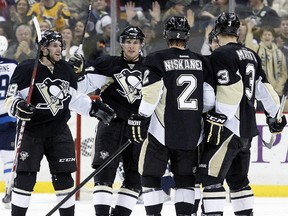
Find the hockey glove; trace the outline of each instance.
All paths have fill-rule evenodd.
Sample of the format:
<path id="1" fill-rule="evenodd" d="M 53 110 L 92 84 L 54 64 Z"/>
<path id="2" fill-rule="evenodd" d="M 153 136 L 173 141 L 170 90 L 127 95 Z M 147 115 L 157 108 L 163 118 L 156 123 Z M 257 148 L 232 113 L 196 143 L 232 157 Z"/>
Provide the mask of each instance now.
<path id="1" fill-rule="evenodd" d="M 147 138 L 148 129 L 150 121 L 150 118 L 148 118 L 138 114 L 132 114 L 128 120 L 128 126 L 129 138 L 132 142 L 141 143 Z"/>
<path id="2" fill-rule="evenodd" d="M 213 145 L 218 145 L 220 144 L 220 140 L 221 134 L 223 130 L 223 126 L 227 119 L 227 116 L 223 115 L 225 114 L 221 114 L 214 112 L 210 111 L 212 112 L 208 112 L 206 116 L 205 127 L 205 131 L 206 143 Z"/>
<path id="3" fill-rule="evenodd" d="M 11 108 L 11 114 L 18 119 L 22 120 L 23 121 L 30 121 L 32 117 L 35 110 L 35 107 L 31 104 L 27 104 L 25 100 L 23 99 L 18 99 L 14 101 Z"/>
<path id="4" fill-rule="evenodd" d="M 75 74 L 76 72 L 77 77 L 82 77 L 84 75 L 85 71 L 85 59 L 83 55 L 79 54 L 74 54 L 68 61 L 68 63 L 73 67 Z"/>
<path id="5" fill-rule="evenodd" d="M 113 109 L 108 106 L 107 104 L 103 103 L 101 99 L 100 98 L 93 101 L 92 102 L 92 106 L 89 114 L 90 114 L 91 117 L 96 117 L 98 120 L 103 122 L 104 124 L 109 125 L 110 122 L 115 118 L 116 118 L 116 114 Z"/>
<path id="6" fill-rule="evenodd" d="M 268 125 L 269 129 L 272 134 L 278 134 L 282 132 L 287 123 L 285 115 L 283 115 L 280 120 L 277 120 L 277 118 L 273 118 L 269 116 L 266 117 L 266 121 Z"/>

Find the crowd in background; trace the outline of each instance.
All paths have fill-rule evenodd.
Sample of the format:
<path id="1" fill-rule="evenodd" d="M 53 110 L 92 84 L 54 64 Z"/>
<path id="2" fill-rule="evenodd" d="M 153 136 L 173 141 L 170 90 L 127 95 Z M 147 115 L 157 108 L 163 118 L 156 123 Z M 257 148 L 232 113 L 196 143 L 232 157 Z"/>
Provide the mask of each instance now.
<path id="1" fill-rule="evenodd" d="M 26 59 L 35 58 L 37 48 L 33 25 L 31 19 L 33 15 L 37 16 L 42 31 L 49 29 L 60 31 L 66 42 L 66 49 L 62 51 L 63 57 L 66 61 L 76 52 L 81 41 L 90 3 L 92 4 L 92 8 L 87 25 L 83 47 L 85 57 L 89 62 L 100 56 L 110 54 L 110 39 L 111 27 L 110 0 L 40 0 L 36 1 L 22 0 L 0 0 L 0 35 L 6 36 L 10 44 L 4 56 L 21 62 Z M 170 16 L 185 16 L 191 27 L 190 38 L 187 46 L 193 51 L 206 55 L 210 54 L 207 38 L 215 19 L 220 13 L 229 11 L 229 0 L 132 0 L 117 0 L 117 9 L 118 15 L 117 24 L 119 31 L 128 25 L 140 26 L 145 35 L 145 45 L 141 51 L 144 56 L 150 53 L 167 47 L 162 35 L 164 24 Z M 288 50 L 288 2 L 284 0 L 234 0 L 235 10 L 241 21 L 239 41 L 258 53 L 262 61 L 268 79 L 279 95 L 282 96 L 288 77 L 287 72 Z M 288 111 L 287 104 L 284 111 Z M 120 54 L 120 49 L 116 54 Z"/>

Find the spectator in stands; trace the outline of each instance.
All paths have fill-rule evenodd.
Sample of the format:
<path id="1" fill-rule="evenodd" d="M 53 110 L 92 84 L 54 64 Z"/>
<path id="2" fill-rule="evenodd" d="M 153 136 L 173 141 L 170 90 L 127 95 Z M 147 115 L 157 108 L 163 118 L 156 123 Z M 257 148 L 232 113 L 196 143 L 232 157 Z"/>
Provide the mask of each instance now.
<path id="1" fill-rule="evenodd" d="M 194 24 L 194 14 L 192 10 L 190 9 L 184 8 L 191 4 L 192 0 L 169 0 L 167 4 L 171 6 L 167 9 L 167 11 L 163 13 L 162 20 L 165 24 L 166 20 L 172 16 L 185 16 L 187 19 L 190 26 L 191 28 Z"/>
<path id="2" fill-rule="evenodd" d="M 111 18 L 109 15 L 105 15 L 97 21 L 96 28 L 96 29 L 98 33 L 96 36 L 93 36 L 86 39 L 85 40 L 83 47 L 84 53 L 87 58 L 87 62 L 93 61 L 94 60 L 100 56 L 105 55 L 111 55 L 110 43 L 111 35 Z M 119 52 L 115 52 L 120 55 L 120 48 L 118 45 Z"/>
<path id="3" fill-rule="evenodd" d="M 279 35 L 276 38 L 276 43 L 278 48 L 282 51 L 285 56 L 286 60 L 286 64 L 288 65 L 288 15 L 281 17 L 280 31 Z M 284 112 L 288 112 L 288 102 L 287 100 L 284 108 Z M 287 82 L 286 85 L 288 85 Z"/>
<path id="4" fill-rule="evenodd" d="M 275 32 L 273 28 L 268 26 L 266 27 L 262 27 L 260 31 L 260 44 L 253 43 L 252 27 L 251 22 L 248 25 L 248 30 L 246 38 L 246 42 L 245 45 L 253 50 L 258 54 L 262 61 L 262 67 L 266 74 L 267 78 L 269 82 L 273 87 L 279 96 L 282 96 L 285 83 L 287 82 L 287 68 L 285 56 L 282 52 L 277 46 L 274 41 L 275 36 Z"/>
<path id="5" fill-rule="evenodd" d="M 75 46 L 73 43 L 73 33 L 70 27 L 65 27 L 61 32 L 61 34 L 65 42 L 65 48 L 66 49 L 62 50 L 62 59 L 66 60 L 66 61 L 70 60 L 68 59 L 75 54 L 79 47 L 80 46 Z"/>
<path id="6" fill-rule="evenodd" d="M 155 36 L 157 37 L 161 36 L 161 43 L 162 41 L 162 32 L 163 24 L 161 20 L 161 10 L 160 5 L 158 1 L 155 1 L 151 3 L 149 8 L 147 11 L 143 11 L 141 7 L 136 7 L 136 3 L 131 1 L 127 1 L 127 2 L 124 7 L 125 7 L 125 20 L 122 20 L 122 22 L 120 22 L 120 28 L 123 27 L 123 28 L 129 25 L 133 26 L 137 26 L 141 28 L 143 27 L 144 23 L 150 23 L 150 25 L 154 30 L 155 32 Z"/>
<path id="7" fill-rule="evenodd" d="M 240 20 L 240 24 L 239 33 L 238 42 L 243 43 L 241 44 L 245 45 L 246 35 L 247 37 L 248 26 L 247 21 L 243 19 Z"/>
<path id="8" fill-rule="evenodd" d="M 288 14 L 288 1 L 286 0 L 273 0 L 271 8 L 275 10 L 280 17 L 287 16 Z"/>
<path id="9" fill-rule="evenodd" d="M 33 39 L 33 34 L 32 30 L 30 26 L 26 24 L 20 24 L 22 25 L 18 26 L 15 33 L 17 41 L 16 43 L 9 46 L 7 51 L 5 55 L 6 58 L 14 59 L 20 63 L 25 60 L 27 59 L 31 59 L 36 57 L 37 49 Z"/>
<path id="10" fill-rule="evenodd" d="M 39 23 L 39 24 L 41 32 L 43 32 L 47 30 L 51 30 L 51 26 L 52 28 L 50 21 L 48 20 L 44 20 Z"/>
<path id="11" fill-rule="evenodd" d="M 11 32 L 10 29 L 8 25 L 10 23 L 4 22 L 0 22 L 0 35 L 5 36 L 7 38 L 8 42 L 10 42 L 12 37 L 11 33 L 12 35 L 14 32 L 12 34 L 12 30 Z"/>
<path id="12" fill-rule="evenodd" d="M 148 20 L 144 14 L 142 8 L 140 7 L 135 8 L 135 2 L 130 1 L 125 4 L 126 20 L 125 26 L 129 25 L 141 27 L 142 24 L 148 21 Z"/>
<path id="13" fill-rule="evenodd" d="M 142 26 L 142 30 L 145 36 L 145 43 L 143 48 L 142 49 L 143 55 L 144 57 L 153 52 L 159 50 L 163 49 L 166 45 L 167 44 L 163 43 L 163 40 L 157 40 L 156 37 L 156 33 L 154 29 L 150 23 L 144 23 Z"/>
<path id="14" fill-rule="evenodd" d="M 254 37 L 259 43 L 259 34 L 260 28 L 266 26 L 270 26 L 274 28 L 275 29 L 279 28 L 280 24 L 280 18 L 276 11 L 272 9 L 264 4 L 263 0 L 249 0 L 250 4 L 246 8 L 239 11 L 237 7 L 236 8 L 236 12 L 238 15 L 240 19 L 250 19 L 253 23 L 254 21 L 254 28 L 253 35 L 254 33 Z"/>
<path id="15" fill-rule="evenodd" d="M 13 30 L 15 31 L 16 27 L 21 24 L 26 23 L 26 25 L 31 18 L 26 16 L 30 8 L 28 0 L 18 0 L 15 6 L 11 6 L 9 12 L 10 10 L 10 22 L 11 22 L 13 26 Z"/>
<path id="16" fill-rule="evenodd" d="M 211 21 L 213 22 L 218 16 L 221 12 L 228 12 L 228 0 L 211 0 L 209 3 L 205 4 L 201 11 L 199 13 L 199 21 L 201 22 L 201 26 L 204 27 L 206 27 Z"/>
<path id="17" fill-rule="evenodd" d="M 87 24 L 87 29 L 86 31 L 92 36 L 98 33 L 96 27 L 97 22 L 99 21 L 101 17 L 106 16 L 110 16 L 109 13 L 109 9 L 108 5 L 107 0 L 94 0 L 92 5 L 92 9 L 91 13 L 89 17 L 88 26 Z"/>
<path id="18" fill-rule="evenodd" d="M 288 14 L 287 16 L 283 16 L 281 19 L 280 30 L 279 36 L 277 38 L 276 42 L 278 47 L 284 54 L 286 58 L 286 62 L 288 63 Z"/>
<path id="19" fill-rule="evenodd" d="M 42 0 L 39 2 L 37 2 L 32 5 L 28 13 L 27 12 L 27 16 L 36 15 L 39 22 L 43 21 L 44 20 L 49 20 L 52 26 L 51 30 L 55 30 L 59 32 L 68 24 L 68 20 L 70 17 L 70 12 L 68 7 L 65 3 L 59 2 L 56 0 Z"/>
<path id="20" fill-rule="evenodd" d="M 80 20 L 78 21 L 77 21 L 73 30 L 73 37 L 74 45 L 79 46 L 81 42 L 84 31 L 85 26 L 85 22 L 84 20 Z M 84 37 L 84 38 L 88 38 L 89 37 L 89 33 L 85 32 Z"/>
<path id="21" fill-rule="evenodd" d="M 85 19 L 88 14 L 88 9 L 90 2 L 90 0 L 61 0 L 61 2 L 65 3 L 68 7 L 71 15 L 70 16 L 69 21 L 69 25 L 70 27 L 74 27 L 77 21 L 84 19 Z"/>

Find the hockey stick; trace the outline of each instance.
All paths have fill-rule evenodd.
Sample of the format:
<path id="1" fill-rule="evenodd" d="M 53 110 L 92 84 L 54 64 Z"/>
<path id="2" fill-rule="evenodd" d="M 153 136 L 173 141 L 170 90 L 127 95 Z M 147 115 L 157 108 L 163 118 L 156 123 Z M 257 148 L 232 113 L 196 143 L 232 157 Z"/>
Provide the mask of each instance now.
<path id="1" fill-rule="evenodd" d="M 283 96 L 282 96 L 279 110 L 277 116 L 277 120 L 275 121 L 281 121 L 282 115 L 283 115 L 283 111 L 287 98 L 287 92 L 284 92 Z M 262 141 L 265 147 L 268 147 L 266 148 L 270 149 L 272 148 L 274 143 L 275 143 L 276 138 L 276 134 L 271 134 L 270 140 L 271 141 L 267 142 L 266 141 L 262 139 Z"/>
<path id="2" fill-rule="evenodd" d="M 51 210 L 46 214 L 46 216 L 50 216 L 58 209 L 71 197 L 79 190 L 92 178 L 96 175 L 98 174 L 109 164 L 123 151 L 131 144 L 131 141 L 129 140 L 123 144 L 121 147 L 108 158 L 96 169 L 87 177 L 77 186 L 69 193 L 68 193 L 66 197 L 62 200 Z"/>
<path id="3" fill-rule="evenodd" d="M 18 158 L 20 151 L 23 135 L 25 129 L 26 121 L 21 121 L 17 123 L 20 124 L 21 124 L 20 129 L 20 130 L 15 138 L 15 144 L 17 143 L 15 152 L 15 156 L 12 167 L 12 171 L 11 171 L 9 184 L 7 188 L 7 194 L 10 195 L 11 193 L 14 182 L 14 178 L 17 167 L 18 162 Z M 26 103 L 29 104 L 31 100 L 33 90 L 34 86 L 35 79 L 36 77 L 38 64 L 40 56 L 40 50 L 41 52 L 40 46 L 41 36 L 41 32 L 38 20 L 37 19 L 35 15 L 32 20 L 35 27 L 37 36 L 38 44 L 39 47 L 38 48 L 37 53 L 34 64 L 32 75 L 29 88 L 27 99 Z"/>
<path id="4" fill-rule="evenodd" d="M 82 37 L 81 35 L 81 39 L 78 49 L 76 51 L 77 54 L 82 54 L 83 52 L 83 45 L 86 31 L 89 19 L 92 9 L 93 0 L 91 0 L 88 8 L 88 12 L 85 22 Z"/>

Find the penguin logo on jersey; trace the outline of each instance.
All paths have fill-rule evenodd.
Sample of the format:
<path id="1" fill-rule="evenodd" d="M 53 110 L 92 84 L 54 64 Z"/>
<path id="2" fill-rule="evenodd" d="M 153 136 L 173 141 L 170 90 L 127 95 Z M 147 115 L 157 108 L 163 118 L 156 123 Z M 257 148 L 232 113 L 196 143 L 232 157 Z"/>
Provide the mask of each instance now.
<path id="1" fill-rule="evenodd" d="M 20 158 L 23 162 L 25 160 L 29 157 L 29 153 L 24 151 L 21 151 L 20 154 Z"/>
<path id="2" fill-rule="evenodd" d="M 122 91 L 118 89 L 117 88 L 117 92 L 121 94 L 124 97 L 126 97 L 129 103 L 134 103 L 135 100 L 140 99 L 141 99 L 141 95 L 142 81 L 141 72 L 138 70 L 130 71 L 130 70 L 126 68 L 119 73 L 114 75 L 117 81 L 121 87 L 122 89 Z"/>
<path id="3" fill-rule="evenodd" d="M 70 97 L 69 90 L 69 82 L 58 79 L 54 80 L 49 79 L 51 78 L 47 78 L 42 82 L 44 83 L 37 83 L 36 85 L 39 91 L 43 97 L 46 103 L 41 103 L 37 104 L 36 108 L 39 109 L 50 109 L 54 117 L 57 114 L 60 109 L 63 109 L 63 102 L 69 98 Z"/>

